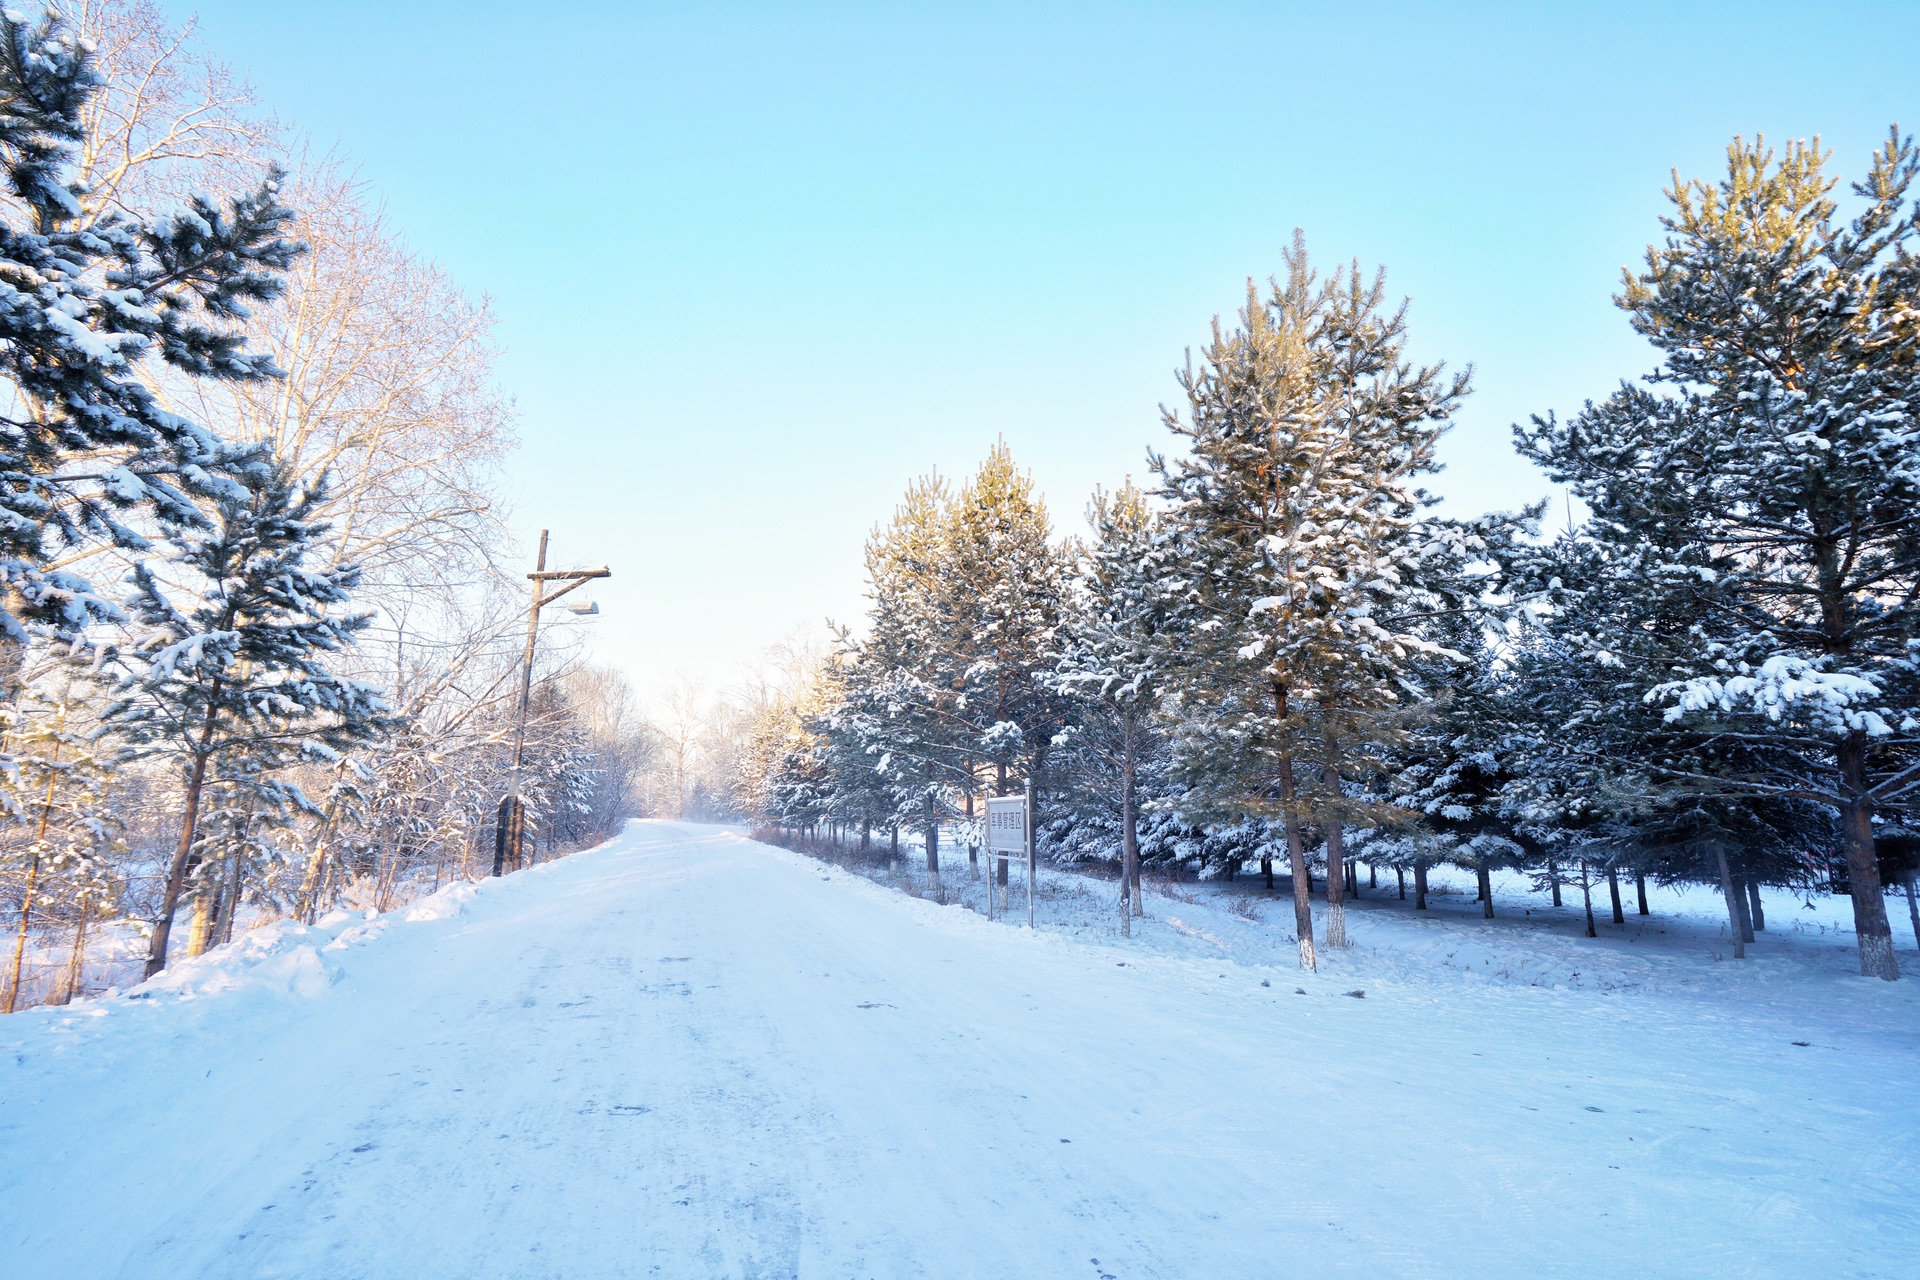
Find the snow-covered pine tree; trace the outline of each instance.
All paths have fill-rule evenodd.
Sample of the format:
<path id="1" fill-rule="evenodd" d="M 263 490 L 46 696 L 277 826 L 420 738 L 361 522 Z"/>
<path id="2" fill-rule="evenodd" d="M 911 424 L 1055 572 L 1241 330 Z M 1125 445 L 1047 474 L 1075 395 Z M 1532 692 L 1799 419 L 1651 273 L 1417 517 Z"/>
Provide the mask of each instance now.
<path id="1" fill-rule="evenodd" d="M 1252 286 L 1235 331 L 1216 325 L 1201 366 L 1182 373 L 1191 421 L 1166 413 L 1167 427 L 1189 443 L 1184 457 L 1151 459 L 1171 503 L 1168 521 L 1185 590 L 1174 680 L 1182 721 L 1175 748 L 1197 799 L 1244 813 L 1277 813 L 1287 835 L 1302 965 L 1315 966 L 1305 845 L 1309 823 L 1324 832 L 1329 866 L 1328 944 L 1345 946 L 1342 876 L 1344 824 L 1371 813 L 1346 787 L 1346 773 L 1370 766 L 1371 748 L 1395 733 L 1417 657 L 1444 653 L 1425 633 L 1425 622 L 1439 613 L 1481 608 L 1462 568 L 1474 553 L 1468 534 L 1421 518 L 1428 501 L 1414 481 L 1437 469 L 1434 448 L 1468 387 L 1468 378 L 1405 360 L 1405 309 L 1386 312 L 1384 277 L 1363 278 L 1357 266 L 1321 284 L 1297 233 L 1284 278 L 1264 300 Z"/>
<path id="2" fill-rule="evenodd" d="M 1388 822 L 1358 833 L 1354 844 L 1370 862 L 1384 862 L 1414 871 L 1415 909 L 1426 909 L 1428 868 L 1449 861 L 1476 875 L 1484 918 L 1494 917 L 1490 872 L 1497 866 L 1522 864 L 1529 851 L 1504 813 L 1504 790 L 1511 780 L 1523 734 L 1515 724 L 1514 689 L 1495 644 L 1481 629 L 1479 618 L 1463 616 L 1433 630 L 1450 651 L 1415 664 L 1416 686 L 1431 695 L 1391 744 L 1382 744 L 1379 779 L 1368 788 L 1391 808 L 1418 816 L 1407 822 Z"/>
<path id="3" fill-rule="evenodd" d="M 950 495 L 946 482 L 936 475 L 914 481 L 888 527 L 872 532 L 866 551 L 870 605 L 868 634 L 856 643 L 844 632 L 841 637 L 845 698 L 830 721 L 849 749 L 868 757 L 895 797 L 894 820 L 923 834 L 930 888 L 944 902 L 938 851 L 940 825 L 954 814 L 954 797 L 973 785 L 970 764 L 975 734 L 966 712 L 966 669 L 956 657 L 952 640 L 957 595 L 967 585 L 956 578 L 952 564 Z"/>
<path id="4" fill-rule="evenodd" d="M 1624 563 L 1638 546 L 1662 549 L 1643 576 L 1663 590 L 1691 592 L 1702 624 L 1667 636 L 1649 693 L 1675 724 L 1740 737 L 1751 753 L 1746 793 L 1821 802 L 1838 814 L 1847 859 L 1862 973 L 1891 980 L 1899 976 L 1874 851 L 1876 811 L 1908 804 L 1920 790 L 1920 708 L 1915 669 L 1920 631 L 1920 259 L 1914 252 L 1920 217 L 1910 194 L 1920 156 L 1896 130 L 1853 191 L 1864 207 L 1851 222 L 1839 222 L 1819 144 L 1792 143 L 1778 157 L 1760 141 L 1731 143 L 1724 179 L 1674 184 L 1665 243 L 1649 248 L 1645 272 L 1628 275 L 1618 302 L 1663 358 L 1645 387 L 1628 387 L 1563 424 L 1548 417 L 1516 431 L 1520 449 L 1594 508 L 1593 537 L 1617 543 Z M 1683 760 L 1665 768 L 1673 780 L 1728 786 L 1728 776 L 1697 777 Z M 1683 527 L 1640 491 L 1680 494 Z"/>
<path id="5" fill-rule="evenodd" d="M 289 872 L 295 859 L 286 834 L 298 816 L 320 816 L 297 786 L 272 772 L 278 752 L 234 750 L 217 759 L 202 790 L 192 861 L 198 874 L 190 878 L 193 901 L 187 952 L 192 957 L 231 939 L 234 915 L 244 896 L 278 907 L 282 891 L 291 888 Z"/>
<path id="6" fill-rule="evenodd" d="M 1807 857 L 1833 830 L 1801 801 L 1750 793 L 1745 783 L 1766 762 L 1741 735 L 1724 734 L 1711 723 L 1670 720 L 1646 692 L 1669 671 L 1677 645 L 1712 629 L 1716 610 L 1695 588 L 1702 563 L 1685 546 L 1696 523 L 1684 485 L 1660 474 L 1641 478 L 1630 501 L 1638 504 L 1634 539 L 1612 536 L 1621 505 L 1611 504 L 1582 529 L 1558 540 L 1546 555 L 1554 567 L 1550 606 L 1529 618 L 1508 656 L 1516 737 L 1500 805 L 1517 836 L 1542 851 L 1550 878 L 1565 868 L 1579 868 L 1583 895 L 1590 893 L 1589 869 L 1602 869 L 1614 894 L 1620 868 L 1667 883 L 1694 882 L 1718 885 L 1726 899 L 1735 957 L 1743 958 L 1744 905 L 1756 882 L 1811 886 Z"/>
<path id="7" fill-rule="evenodd" d="M 1076 704 L 1060 737 L 1063 779 L 1080 804 L 1093 803 L 1118 831 L 1120 849 L 1122 933 L 1130 937 L 1131 918 L 1141 914 L 1139 825 L 1145 780 L 1159 770 L 1165 750 L 1164 737 L 1155 721 L 1161 697 L 1161 676 L 1167 660 L 1162 635 L 1165 607 L 1162 588 L 1165 557 L 1145 495 L 1129 481 L 1113 494 L 1095 492 L 1088 515 L 1092 539 L 1081 554 L 1059 639 L 1056 674 L 1062 691 Z"/>
<path id="8" fill-rule="evenodd" d="M 827 796 L 826 810 L 833 820 L 860 831 L 863 851 L 868 847 L 874 827 L 891 827 L 897 820 L 897 797 L 885 774 L 876 768 L 876 758 L 865 750 L 868 744 L 856 735 L 843 732 L 841 711 L 847 705 L 847 668 L 840 658 L 826 660 L 802 689 L 794 707 L 799 727 L 825 768 L 821 783 Z"/>
<path id="9" fill-rule="evenodd" d="M 809 730 L 805 711 L 798 705 L 784 709 L 775 726 L 779 734 L 774 740 L 759 802 L 762 815 L 775 825 L 803 835 L 828 821 L 836 809 L 835 771 L 831 757 L 830 740 Z M 873 772 L 872 762 L 861 756 L 869 773 Z"/>
<path id="10" fill-rule="evenodd" d="M 283 467 L 262 457 L 236 472 L 237 489 L 214 504 L 210 529 L 188 535 L 167 562 L 179 585 L 164 582 L 148 562 L 135 566 L 129 605 L 137 634 L 131 643 L 108 654 L 118 677 L 101 719 L 124 743 L 128 757 L 163 756 L 177 762 L 181 775 L 183 816 L 149 950 L 148 976 L 165 968 L 172 924 L 182 894 L 196 869 L 198 821 L 207 784 L 229 760 L 247 756 L 262 775 L 375 738 L 389 727 L 385 705 L 374 687 L 330 672 L 329 657 L 354 642 L 369 616 L 346 611 L 358 574 L 353 566 L 315 563 L 314 551 L 325 527 L 306 518 L 315 494 L 293 487 Z"/>
<path id="11" fill-rule="evenodd" d="M 278 374 L 269 358 L 246 352 L 239 330 L 251 304 L 273 298 L 298 248 L 281 234 L 293 214 L 279 203 L 277 169 L 253 194 L 226 203 L 198 193 L 177 213 L 144 223 L 113 207 L 89 216 L 82 207 L 73 147 L 84 134 L 83 113 L 99 86 L 90 48 L 55 13 L 31 24 L 12 10 L 0 15 L 0 161 L 10 202 L 0 209 L 0 277 L 8 302 L 0 312 L 0 375 L 14 394 L 14 409 L 0 421 L 0 696 L 15 690 L 27 626 L 69 634 L 116 610 L 85 578 L 55 564 L 63 552 L 92 540 L 139 551 L 147 546 L 137 515 L 164 526 L 204 524 L 198 505 L 231 490 L 219 471 L 228 453 L 218 438 L 166 408 L 151 384 L 154 375 L 248 381 Z"/>
<path id="12" fill-rule="evenodd" d="M 947 537 L 952 578 L 948 643 L 962 675 L 965 704 L 961 714 L 974 730 L 969 758 L 993 768 L 993 794 L 1007 794 L 1012 771 L 1039 780 L 1060 718 L 1060 694 L 1053 674 L 1055 635 L 1059 626 L 1065 588 L 1064 556 L 1052 543 L 1048 512 L 1029 475 L 1019 471 L 1005 442 L 1000 440 L 953 500 Z M 994 877 L 1001 885 L 1007 882 L 1007 859 L 1001 857 Z"/>

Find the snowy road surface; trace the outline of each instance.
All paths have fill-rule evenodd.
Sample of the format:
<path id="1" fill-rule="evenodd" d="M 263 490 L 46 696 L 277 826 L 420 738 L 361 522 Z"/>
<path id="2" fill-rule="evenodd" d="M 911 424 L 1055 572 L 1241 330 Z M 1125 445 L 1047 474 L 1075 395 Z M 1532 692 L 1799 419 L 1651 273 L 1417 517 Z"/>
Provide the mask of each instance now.
<path id="1" fill-rule="evenodd" d="M 0 1277 L 831 1277 L 1742 1276 L 1920 1276 L 1914 1107 L 1920 1057 L 1907 1000 L 1888 1003 L 1889 1030 L 1804 1034 L 1804 1015 L 1586 992 L 1404 981 L 1351 999 L 1331 979 L 1038 934 L 917 900 L 713 828 L 644 823 L 607 847 L 478 888 L 415 921 L 307 932 L 248 969 L 218 966 L 180 988 L 17 1016 L 0 1028 Z"/>

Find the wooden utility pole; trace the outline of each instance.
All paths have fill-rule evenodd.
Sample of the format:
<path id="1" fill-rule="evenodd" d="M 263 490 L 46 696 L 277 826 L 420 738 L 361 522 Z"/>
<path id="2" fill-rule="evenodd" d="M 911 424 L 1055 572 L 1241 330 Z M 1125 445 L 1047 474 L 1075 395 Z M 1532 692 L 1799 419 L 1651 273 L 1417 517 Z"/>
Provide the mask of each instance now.
<path id="1" fill-rule="evenodd" d="M 604 566 L 593 569 L 548 572 L 546 566 L 549 531 L 541 530 L 535 571 L 528 575 L 532 586 L 509 789 L 497 813 L 493 877 L 502 876 L 508 868 L 519 869 L 524 828 L 524 808 L 520 793 L 525 734 L 530 698 L 531 680 L 541 609 L 591 580 L 611 577 L 610 569 Z M 544 584 L 550 581 L 561 581 L 567 584 L 544 595 Z"/>

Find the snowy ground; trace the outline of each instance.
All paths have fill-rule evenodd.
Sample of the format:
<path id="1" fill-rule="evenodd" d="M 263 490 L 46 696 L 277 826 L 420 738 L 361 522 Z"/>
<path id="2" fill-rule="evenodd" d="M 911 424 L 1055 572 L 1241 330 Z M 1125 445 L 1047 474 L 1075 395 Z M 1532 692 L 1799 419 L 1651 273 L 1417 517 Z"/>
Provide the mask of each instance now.
<path id="1" fill-rule="evenodd" d="M 1662 1275 L 1919 1275 L 1920 987 L 1850 977 L 1852 943 L 1829 904 L 1769 901 L 1770 933 L 1736 966 L 1701 896 L 1656 899 L 1654 916 L 1585 940 L 1571 916 L 1542 924 L 1516 886 L 1488 924 L 1452 895 L 1421 919 L 1382 889 L 1354 910 L 1355 947 L 1307 978 L 1292 967 L 1289 904 L 1247 883 L 1169 886 L 1132 942 L 1115 938 L 1103 884 L 1062 873 L 1045 878 L 1044 929 L 1033 935 L 714 828 L 642 823 L 611 845 L 496 882 L 456 888 L 377 920 L 340 913 L 316 929 L 271 925 L 132 994 L 0 1020 L 0 1276 L 810 1276 L 1150 1277 Z"/>

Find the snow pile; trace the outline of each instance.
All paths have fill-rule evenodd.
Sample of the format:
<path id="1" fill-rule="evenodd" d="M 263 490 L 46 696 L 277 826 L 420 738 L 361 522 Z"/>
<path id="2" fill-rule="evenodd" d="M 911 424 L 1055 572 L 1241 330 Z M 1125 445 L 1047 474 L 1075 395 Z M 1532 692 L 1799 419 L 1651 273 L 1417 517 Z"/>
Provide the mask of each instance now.
<path id="1" fill-rule="evenodd" d="M 340 980 L 346 972 L 340 958 L 345 951 L 380 938 L 395 924 L 450 919 L 460 914 L 477 893 L 477 885 L 455 883 L 394 912 L 334 910 L 310 927 L 289 919 L 266 924 L 198 957 L 180 961 L 128 993 L 133 1000 L 167 995 L 180 999 L 193 999 L 247 988 L 298 999 L 318 999 Z"/>

